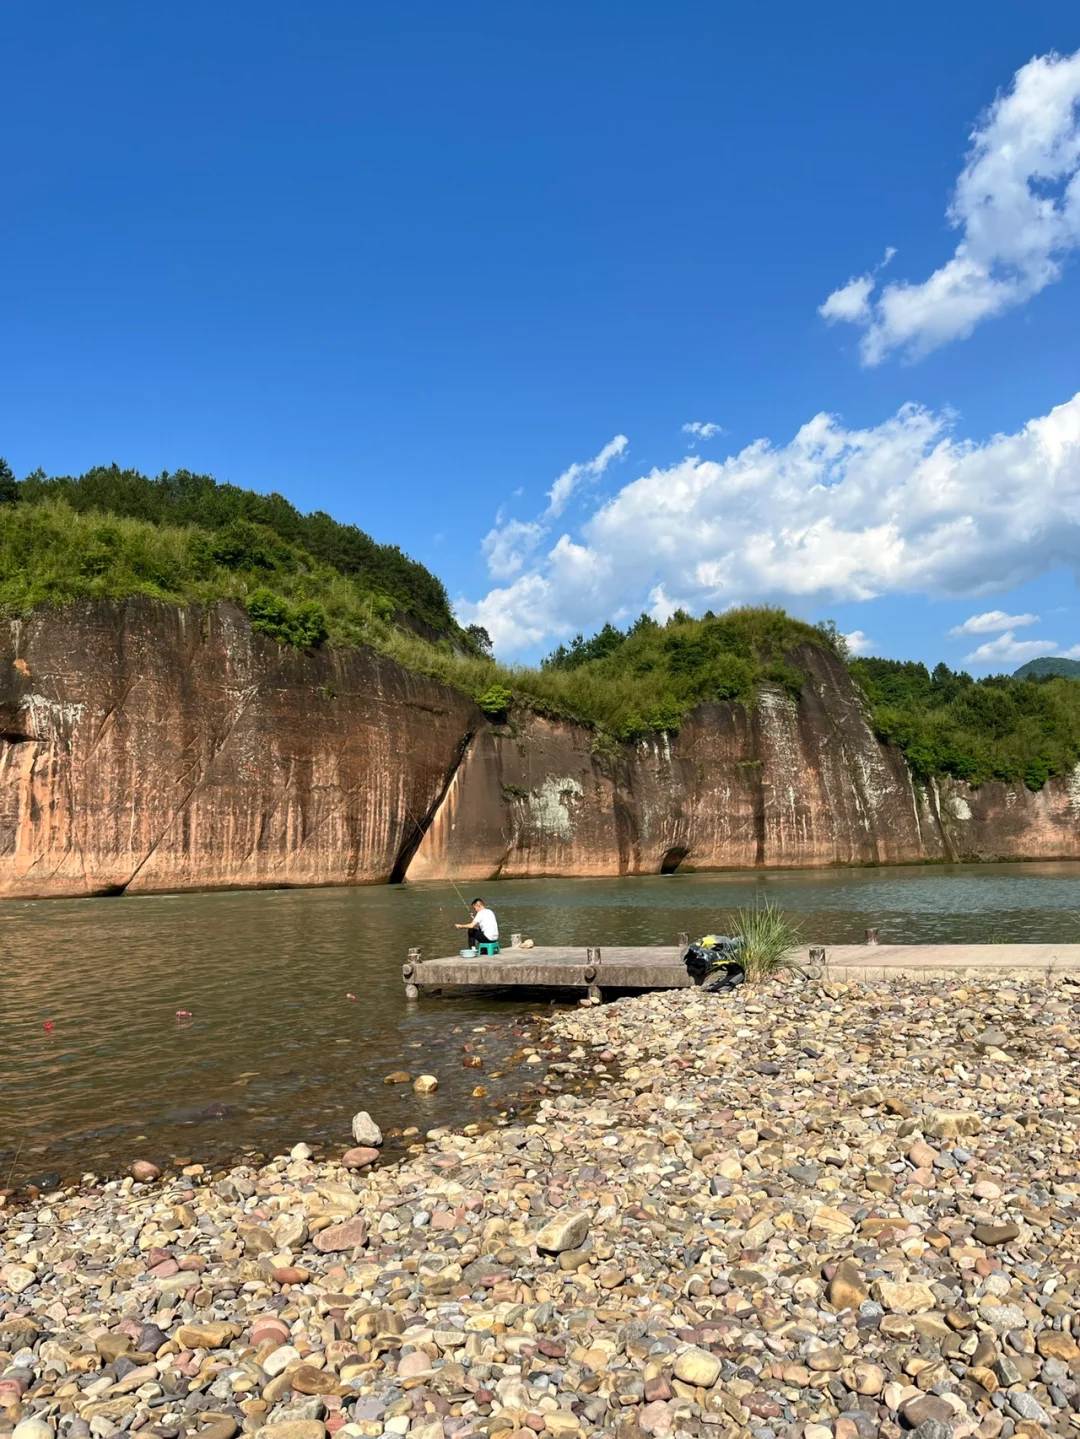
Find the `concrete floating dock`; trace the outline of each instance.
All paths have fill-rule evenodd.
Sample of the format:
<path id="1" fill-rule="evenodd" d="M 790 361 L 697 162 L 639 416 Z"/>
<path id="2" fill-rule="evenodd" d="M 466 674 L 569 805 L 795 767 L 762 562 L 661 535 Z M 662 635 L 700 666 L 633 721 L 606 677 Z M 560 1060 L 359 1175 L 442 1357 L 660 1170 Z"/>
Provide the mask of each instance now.
<path id="1" fill-rule="evenodd" d="M 858 978 L 955 976 L 969 971 L 1000 976 L 1073 973 L 1080 974 L 1080 944 L 988 944 L 947 944 L 907 945 L 869 944 L 824 947 L 824 969 L 840 977 Z M 815 949 L 797 951 L 799 963 L 822 965 L 816 955 L 821 951 Z"/>
<path id="2" fill-rule="evenodd" d="M 517 987 L 570 989 L 598 992 L 602 986 L 611 989 L 660 989 L 690 987 L 692 983 L 683 963 L 684 948 L 678 945 L 659 947 L 605 947 L 598 949 L 575 947 L 540 947 L 505 950 L 491 957 L 465 958 L 458 956 L 426 960 L 412 956 L 402 969 L 406 987 L 449 990 L 465 987 Z"/>
<path id="3" fill-rule="evenodd" d="M 669 946 L 629 947 L 624 946 L 507 948 L 493 957 L 462 958 L 458 955 L 424 960 L 418 950 L 411 951 L 402 972 L 408 998 L 418 998 L 422 992 L 444 992 L 478 987 L 575 990 L 600 999 L 604 990 L 644 990 L 693 987 L 683 963 L 684 943 Z M 859 945 L 801 947 L 794 952 L 793 961 L 815 975 L 852 979 L 877 979 L 891 977 L 956 977 L 970 971 L 995 976 L 1080 973 L 1080 944 L 1015 944 L 895 945 L 870 943 Z"/>

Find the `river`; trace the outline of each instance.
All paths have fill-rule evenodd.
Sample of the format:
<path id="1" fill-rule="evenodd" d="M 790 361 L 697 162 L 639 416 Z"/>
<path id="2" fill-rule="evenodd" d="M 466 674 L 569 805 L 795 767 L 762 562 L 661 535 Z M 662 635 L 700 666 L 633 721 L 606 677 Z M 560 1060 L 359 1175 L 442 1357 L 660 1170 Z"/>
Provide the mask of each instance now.
<path id="1" fill-rule="evenodd" d="M 302 1139 L 314 1146 L 347 1144 L 351 1114 L 364 1107 L 389 1129 L 477 1121 L 507 1108 L 527 1084 L 520 1062 L 522 1017 L 546 1008 L 550 1000 L 482 994 L 405 1004 L 400 969 L 410 945 L 430 956 L 454 952 L 461 940 L 451 926 L 467 914 L 450 885 L 407 885 L 353 889 L 293 890 L 21 902 L 0 904 L 0 1188 L 52 1173 L 113 1170 L 136 1157 L 220 1162 L 246 1150 L 276 1153 Z M 808 943 L 855 942 L 876 925 L 883 942 L 1075 941 L 1080 938 L 1080 864 L 1065 863 L 672 876 L 652 879 L 519 881 L 476 886 L 498 913 L 504 936 L 516 929 L 542 943 L 673 943 L 678 932 L 722 931 L 732 911 L 767 895 L 788 910 Z M 440 1088 L 427 1098 L 383 1081 L 394 1070 L 438 1075 Z M 462 1045 L 484 1044 L 486 1070 L 462 1067 Z"/>

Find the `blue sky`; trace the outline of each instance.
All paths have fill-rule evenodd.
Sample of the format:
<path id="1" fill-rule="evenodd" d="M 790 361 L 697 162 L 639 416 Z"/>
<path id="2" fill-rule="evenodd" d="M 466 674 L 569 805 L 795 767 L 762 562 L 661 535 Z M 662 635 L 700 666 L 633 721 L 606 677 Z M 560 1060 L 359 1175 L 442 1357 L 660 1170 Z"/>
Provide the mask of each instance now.
<path id="1" fill-rule="evenodd" d="M 973 670 L 1008 669 L 1040 647 L 1066 653 L 1080 642 L 1075 576 L 1080 544 L 1080 189 L 1075 100 L 1080 91 L 1080 11 L 1073 2 L 909 4 L 901 14 L 858 6 L 548 3 L 79 6 L 6 7 L 0 18 L 5 80 L 0 223 L 0 449 L 17 471 L 74 472 L 111 459 L 150 471 L 187 466 L 354 521 L 432 566 L 468 617 L 488 623 L 505 655 L 532 656 L 606 619 L 767 599 L 866 636 L 876 653 L 954 663 L 991 645 Z"/>

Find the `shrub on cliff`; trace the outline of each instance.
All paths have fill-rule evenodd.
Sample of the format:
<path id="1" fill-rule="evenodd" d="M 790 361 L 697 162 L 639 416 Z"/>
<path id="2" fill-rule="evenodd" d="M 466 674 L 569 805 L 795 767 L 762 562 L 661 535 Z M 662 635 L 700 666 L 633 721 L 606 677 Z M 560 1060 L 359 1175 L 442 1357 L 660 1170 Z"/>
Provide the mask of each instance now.
<path id="1" fill-rule="evenodd" d="M 497 683 L 490 686 L 481 694 L 477 698 L 477 704 L 484 714 L 490 718 L 497 719 L 505 715 L 512 699 L 512 692 L 503 685 Z"/>
<path id="2" fill-rule="evenodd" d="M 516 680 L 517 691 L 565 712 L 586 715 L 617 739 L 635 740 L 655 731 L 675 732 L 691 709 L 708 700 L 726 700 L 749 704 L 763 684 L 781 688 L 795 700 L 802 691 L 804 675 L 791 661 L 791 654 L 807 644 L 844 658 L 843 646 L 833 627 L 807 625 L 772 607 L 744 607 L 718 616 L 708 613 L 699 621 L 678 610 L 663 626 L 645 614 L 624 632 L 609 623 L 589 641 L 579 635 L 567 646 L 559 646 L 526 681 Z"/>
<path id="3" fill-rule="evenodd" d="M 292 605 L 280 596 L 264 587 L 253 592 L 247 599 L 246 608 L 254 629 L 266 634 L 280 644 L 301 650 L 307 650 L 326 640 L 329 633 L 325 614 L 321 606 L 313 601 L 305 601 Z"/>
<path id="4" fill-rule="evenodd" d="M 79 598 L 124 598 L 138 592 L 173 601 L 202 598 L 186 531 L 160 530 L 137 521 L 101 516 L 78 516 L 64 504 L 48 503 L 37 506 L 9 505 L 0 506 L 0 604 L 6 614 L 23 614 L 39 606 L 64 604 Z"/>
<path id="5" fill-rule="evenodd" d="M 246 606 L 255 628 L 292 647 L 307 648 L 329 637 L 332 629 L 340 641 L 362 641 L 372 614 L 393 607 L 390 601 L 359 588 L 327 567 L 283 544 L 271 530 L 244 522 L 210 535 L 195 528 L 177 528 L 95 513 L 79 514 L 63 502 L 47 501 L 34 505 L 0 505 L 0 607 L 6 615 L 23 614 L 42 605 L 62 605 L 81 598 L 124 599 L 139 593 L 174 603 L 210 603 L 225 598 Z"/>

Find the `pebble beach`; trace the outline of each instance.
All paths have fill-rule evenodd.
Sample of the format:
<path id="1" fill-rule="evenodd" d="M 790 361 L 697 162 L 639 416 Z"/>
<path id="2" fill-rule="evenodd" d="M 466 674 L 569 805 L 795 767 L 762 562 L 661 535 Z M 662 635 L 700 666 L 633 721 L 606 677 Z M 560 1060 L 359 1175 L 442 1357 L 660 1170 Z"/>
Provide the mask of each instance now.
<path id="1" fill-rule="evenodd" d="M 384 1434 L 429 1439 L 713 1436 L 717 1439 L 1005 1439 L 1080 1434 L 1080 983 L 1050 974 L 1009 981 L 980 978 L 849 984 L 787 976 L 718 996 L 674 990 L 561 1013 L 528 1028 L 523 1062 L 540 1087 L 530 1112 L 502 1123 L 430 1130 L 399 1163 L 381 1163 L 378 1103 L 368 1094 L 337 1159 L 317 1159 L 304 1141 L 264 1165 L 211 1171 L 195 1164 L 160 1175 L 148 1160 L 126 1177 L 7 1199 L 0 1210 L 0 1434 L 22 1439 L 111 1439 L 115 1435 L 375 1439 Z M 485 1028 L 462 1035 L 464 1063 L 483 1070 Z"/>

